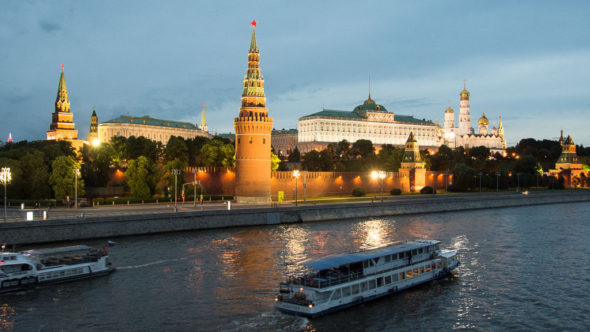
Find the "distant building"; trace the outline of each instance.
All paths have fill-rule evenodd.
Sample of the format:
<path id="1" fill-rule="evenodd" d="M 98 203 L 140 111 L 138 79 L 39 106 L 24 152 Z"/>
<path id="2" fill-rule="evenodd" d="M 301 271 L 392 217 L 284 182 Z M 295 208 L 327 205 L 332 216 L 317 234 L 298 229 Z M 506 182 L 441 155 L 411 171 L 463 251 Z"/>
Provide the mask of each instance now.
<path id="1" fill-rule="evenodd" d="M 436 125 L 431 121 L 417 119 L 412 116 L 391 113 L 382 105 L 376 104 L 369 94 L 368 99 L 361 105 L 357 106 L 351 111 L 344 111 L 323 109 L 322 111 L 301 117 L 298 122 L 298 145 L 301 152 L 306 152 L 317 147 L 322 147 L 330 143 L 334 143 L 344 140 L 353 143 L 360 139 L 370 140 L 375 145 L 391 144 L 397 146 L 403 146 L 409 134 L 413 132 L 418 143 L 425 147 L 438 147 L 440 144 Z"/>
<path id="2" fill-rule="evenodd" d="M 444 121 L 444 126 L 441 130 L 442 137 L 440 145 L 444 144 L 452 148 L 461 147 L 468 149 L 473 147 L 482 146 L 488 147 L 493 152 L 504 152 L 506 148 L 504 136 L 504 129 L 502 125 L 501 116 L 498 128 L 493 127 L 489 130 L 489 121 L 484 113 L 478 121 L 478 128 L 477 132 L 471 127 L 470 110 L 470 106 L 469 102 L 470 94 L 465 85 L 464 88 L 460 93 L 460 103 L 459 126 L 455 128 L 455 120 L 454 111 L 450 106 L 445 110 Z"/>
<path id="3" fill-rule="evenodd" d="M 283 129 L 281 130 L 273 130 L 271 134 L 271 144 L 274 150 L 275 154 L 280 155 L 286 156 L 290 154 L 293 149 L 298 145 L 298 134 L 297 129 Z"/>
<path id="4" fill-rule="evenodd" d="M 563 137 L 563 130 L 562 132 L 559 141 L 562 147 L 562 153 L 556 162 L 555 169 L 548 170 L 550 175 L 556 177 L 563 177 L 565 181 L 564 184 L 567 187 L 575 187 L 581 184 L 576 182 L 582 178 L 586 179 L 590 176 L 590 172 L 583 170 L 583 166 L 576 152 L 576 146 L 570 135 L 565 139 Z"/>
<path id="5" fill-rule="evenodd" d="M 52 115 L 52 121 L 50 125 L 50 129 L 46 133 L 46 140 L 63 140 L 70 141 L 74 147 L 80 150 L 83 144 L 83 140 L 78 140 L 78 132 L 75 128 L 75 124 L 73 121 L 73 114 L 70 110 L 70 103 L 67 90 L 64 73 L 62 64 L 62 69 L 59 84 L 57 96 L 55 103 L 55 111 Z"/>
<path id="6" fill-rule="evenodd" d="M 98 136 L 101 143 L 109 143 L 113 137 L 120 136 L 127 138 L 133 136 L 139 137 L 142 136 L 151 140 L 160 142 L 166 145 L 171 136 L 178 136 L 187 139 L 198 137 L 202 137 L 213 138 L 210 134 L 200 129 L 192 123 L 157 119 L 146 116 L 141 117 L 125 116 L 120 116 L 111 120 L 98 124 Z"/>
<path id="7" fill-rule="evenodd" d="M 90 144 L 94 145 L 98 145 L 100 142 L 98 135 L 98 118 L 95 109 L 93 109 L 93 112 L 91 116 L 90 128 L 89 129 L 89 134 L 87 138 L 87 142 Z"/>

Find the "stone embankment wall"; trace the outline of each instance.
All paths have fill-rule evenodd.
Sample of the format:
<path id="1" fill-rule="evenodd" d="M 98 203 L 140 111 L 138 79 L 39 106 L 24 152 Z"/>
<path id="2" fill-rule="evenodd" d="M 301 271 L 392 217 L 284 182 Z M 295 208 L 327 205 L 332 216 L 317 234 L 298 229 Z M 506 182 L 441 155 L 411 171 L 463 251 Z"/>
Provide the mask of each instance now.
<path id="1" fill-rule="evenodd" d="M 537 192 L 527 196 L 518 194 L 443 195 L 403 197 L 389 202 L 373 203 L 323 204 L 310 206 L 271 208 L 201 211 L 113 216 L 82 219 L 23 222 L 15 222 L 0 224 L 0 240 L 10 244 L 29 244 L 101 238 L 114 238 L 124 236 L 198 230 L 203 229 L 311 222 L 357 218 L 380 217 L 412 214 L 433 213 L 479 209 L 483 209 L 577 202 L 590 202 L 590 191 L 575 191 L 571 192 L 547 193 Z"/>

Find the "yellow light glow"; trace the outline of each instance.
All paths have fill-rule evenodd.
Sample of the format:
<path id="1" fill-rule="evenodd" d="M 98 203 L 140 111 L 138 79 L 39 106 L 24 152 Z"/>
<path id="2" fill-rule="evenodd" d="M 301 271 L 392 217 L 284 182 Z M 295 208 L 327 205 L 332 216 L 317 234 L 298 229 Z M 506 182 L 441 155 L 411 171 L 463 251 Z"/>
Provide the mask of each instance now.
<path id="1" fill-rule="evenodd" d="M 378 175 L 377 171 L 373 171 L 371 172 L 371 176 L 373 179 L 377 179 Z"/>
<path id="2" fill-rule="evenodd" d="M 96 138 L 92 140 L 92 144 L 95 148 L 96 147 L 100 145 L 100 143 L 99 139 Z"/>
<path id="3" fill-rule="evenodd" d="M 294 170 L 293 173 L 293 177 L 298 178 L 300 177 L 300 171 L 298 170 Z"/>

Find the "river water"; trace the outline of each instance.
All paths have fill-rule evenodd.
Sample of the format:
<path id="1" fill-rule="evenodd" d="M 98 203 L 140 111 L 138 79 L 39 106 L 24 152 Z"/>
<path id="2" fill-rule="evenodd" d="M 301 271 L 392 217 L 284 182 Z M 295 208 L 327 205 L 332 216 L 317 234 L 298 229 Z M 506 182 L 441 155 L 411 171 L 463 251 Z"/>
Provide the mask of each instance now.
<path id="1" fill-rule="evenodd" d="M 111 260 L 118 271 L 108 276 L 0 296 L 0 330 L 15 331 L 347 331 L 430 330 L 470 329 L 479 330 L 589 330 L 590 323 L 590 203 L 567 204 L 369 219 L 201 231 L 114 239 L 118 243 L 111 251 Z M 443 248 L 456 249 L 462 265 L 455 271 L 454 276 L 339 312 L 314 319 L 308 319 L 279 313 L 272 308 L 278 284 L 286 275 L 297 273 L 298 267 L 294 263 L 305 259 L 375 247 L 395 241 L 420 238 L 439 239 Z M 106 241 L 83 242 L 98 247 Z"/>

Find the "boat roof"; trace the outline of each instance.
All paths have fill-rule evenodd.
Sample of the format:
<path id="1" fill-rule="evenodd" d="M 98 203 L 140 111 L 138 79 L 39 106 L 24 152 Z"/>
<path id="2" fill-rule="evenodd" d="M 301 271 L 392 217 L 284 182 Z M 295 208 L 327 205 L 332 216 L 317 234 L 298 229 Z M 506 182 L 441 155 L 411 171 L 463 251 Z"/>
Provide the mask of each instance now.
<path id="1" fill-rule="evenodd" d="M 83 251 L 91 249 L 91 247 L 86 245 L 78 245 L 76 246 L 62 247 L 58 248 L 44 249 L 36 249 L 25 251 L 22 253 L 25 255 L 44 255 L 57 254 L 76 251 Z"/>
<path id="2" fill-rule="evenodd" d="M 318 270 L 324 270 L 349 264 L 358 263 L 370 259 L 388 255 L 396 254 L 402 252 L 440 243 L 440 241 L 434 240 L 419 240 L 415 241 L 411 241 L 403 242 L 355 253 L 331 255 L 320 259 L 302 261 L 298 264 Z"/>

